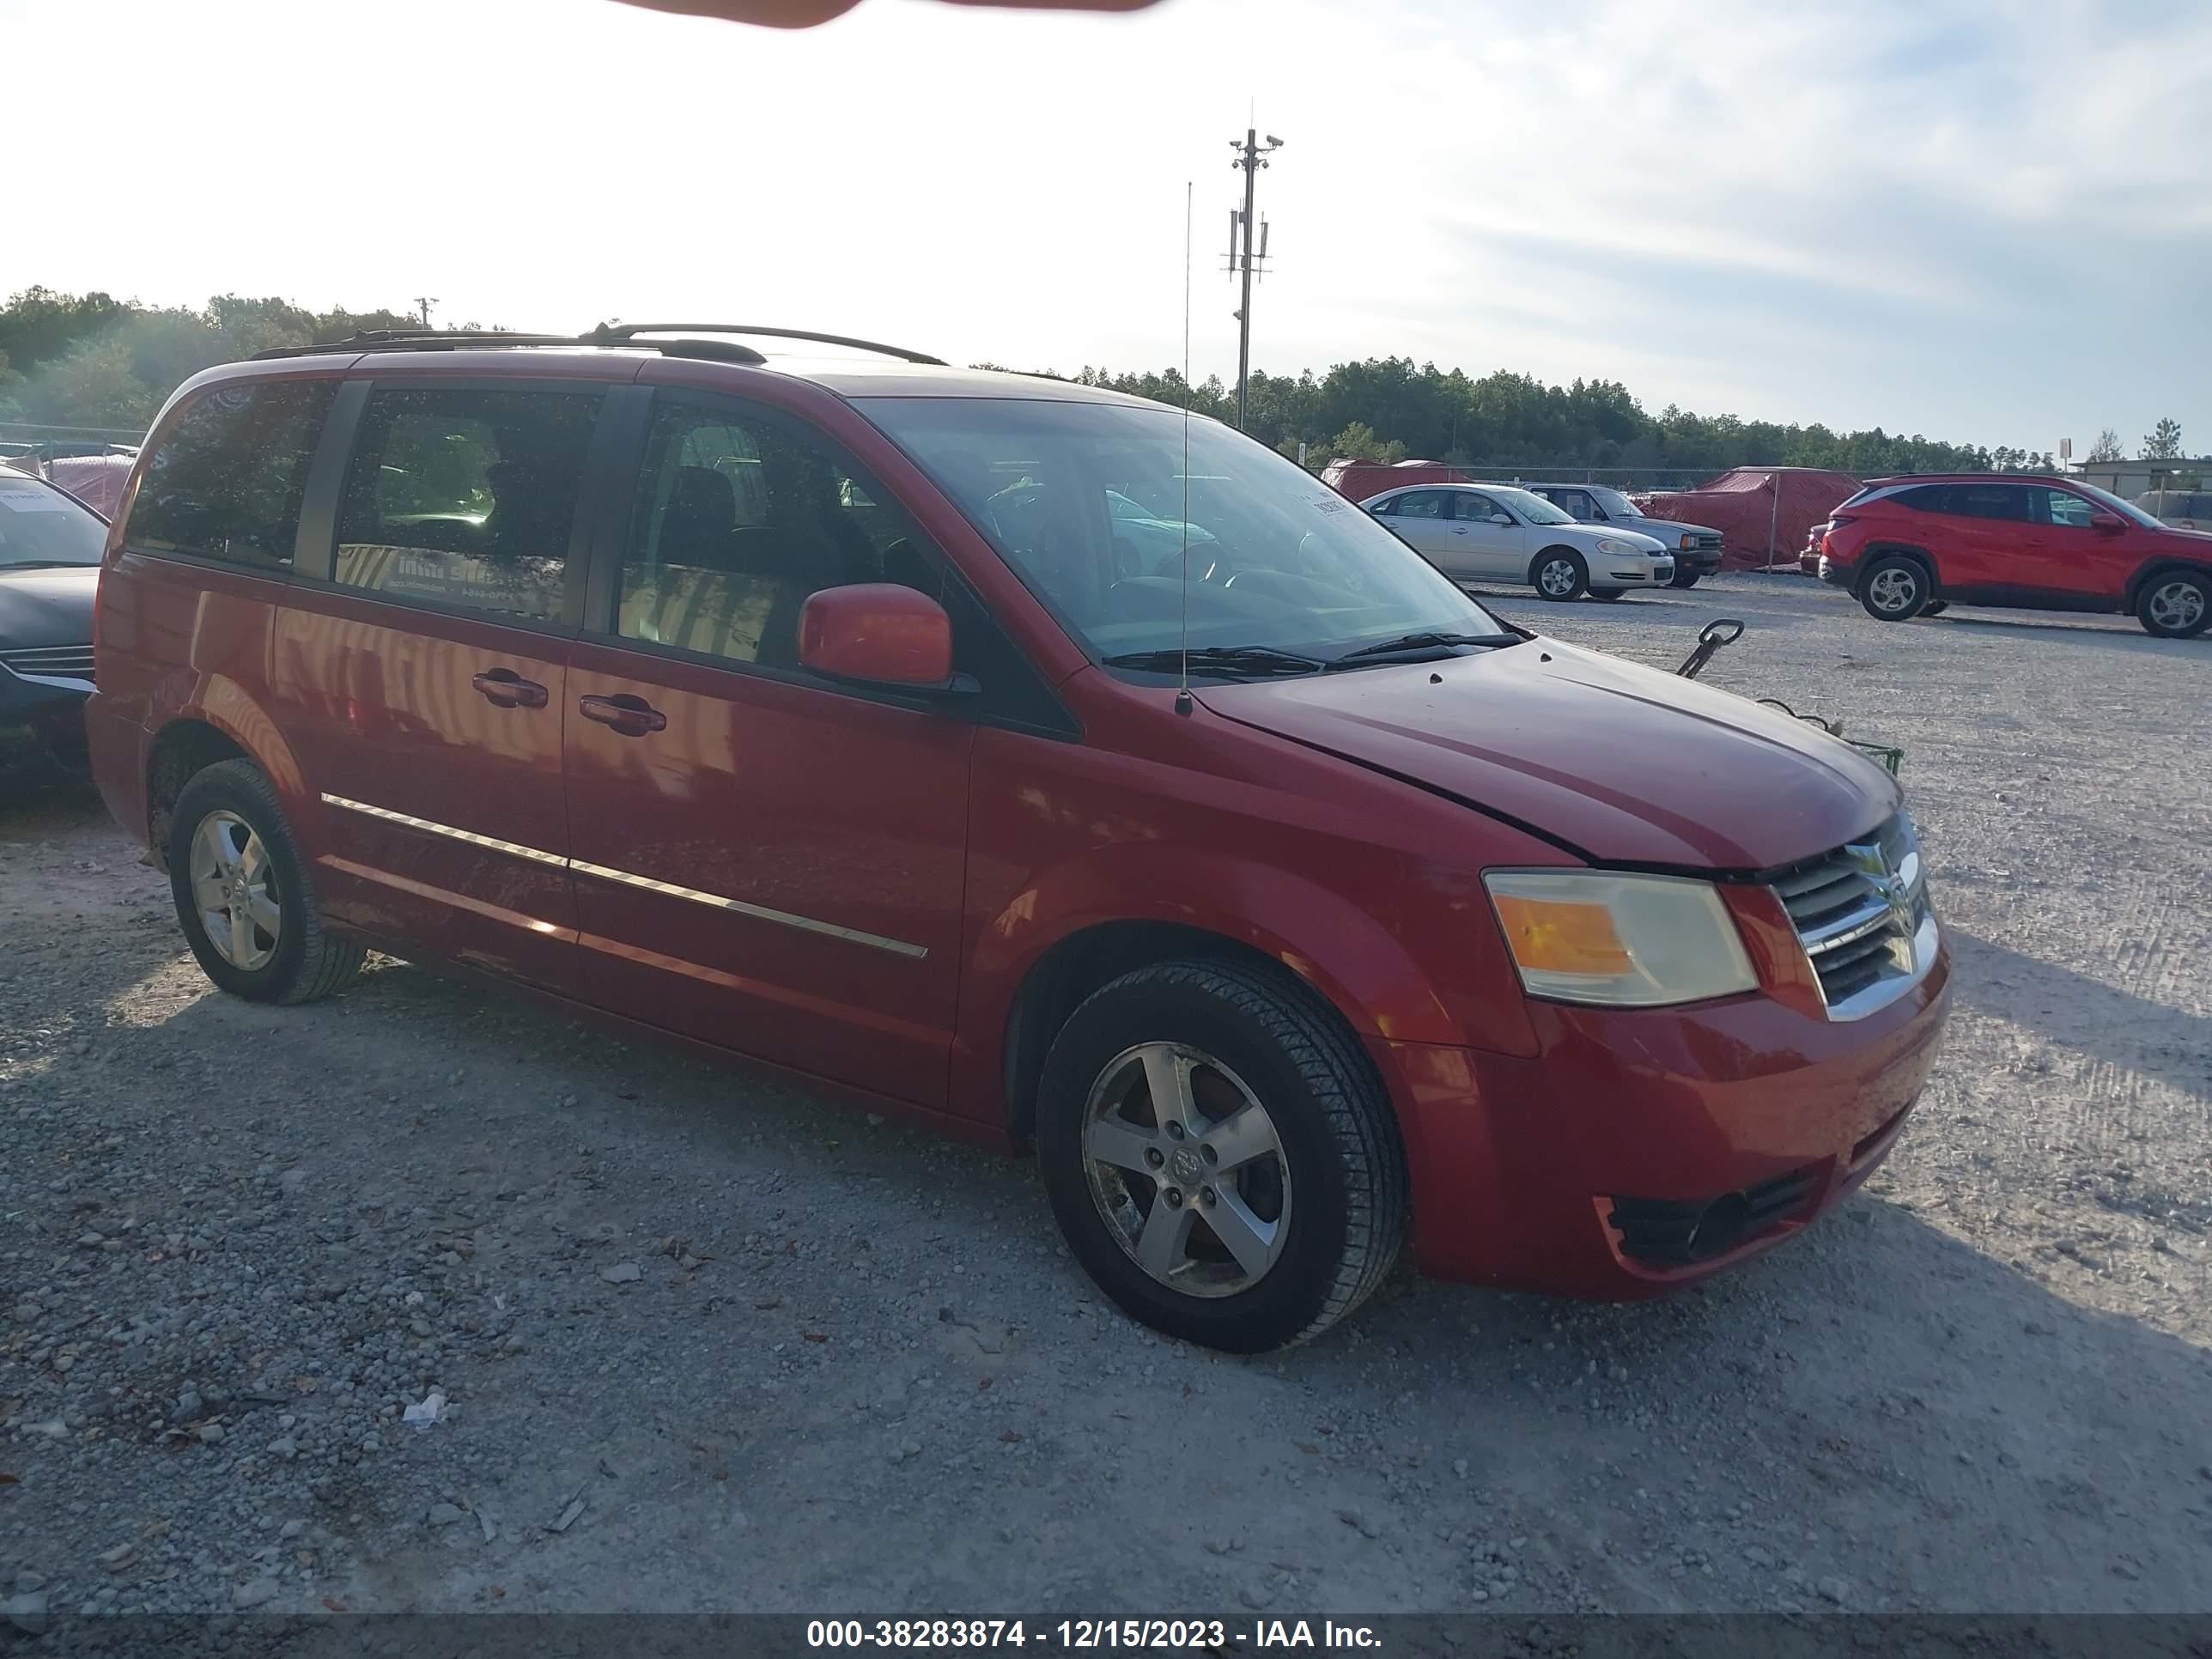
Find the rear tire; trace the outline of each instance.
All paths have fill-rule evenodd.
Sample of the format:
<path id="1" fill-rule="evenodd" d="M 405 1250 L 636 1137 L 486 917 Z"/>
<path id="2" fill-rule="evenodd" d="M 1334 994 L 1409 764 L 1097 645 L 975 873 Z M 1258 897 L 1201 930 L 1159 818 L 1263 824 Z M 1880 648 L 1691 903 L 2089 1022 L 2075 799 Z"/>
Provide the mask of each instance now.
<path id="1" fill-rule="evenodd" d="M 1700 579 L 1701 572 L 1687 571 L 1678 568 L 1672 579 L 1670 586 L 1679 589 L 1693 588 Z"/>
<path id="2" fill-rule="evenodd" d="M 218 988 L 249 1000 L 288 1005 L 320 1000 L 342 989 L 357 973 L 366 952 L 329 937 L 273 786 L 253 763 L 239 758 L 206 768 L 186 782 L 173 810 L 167 856 L 173 899 L 183 931 L 204 973 Z"/>
<path id="3" fill-rule="evenodd" d="M 1352 1311 L 1381 1284 L 1397 1258 L 1407 1226 L 1408 1198 L 1404 1153 L 1391 1105 L 1370 1060 L 1336 1015 L 1301 983 L 1260 967 L 1200 959 L 1137 969 L 1095 992 L 1074 1012 L 1053 1043 L 1040 1084 L 1036 1145 L 1048 1195 L 1069 1248 L 1097 1285 L 1131 1316 L 1170 1335 L 1231 1352 L 1260 1352 L 1310 1339 Z"/>
<path id="4" fill-rule="evenodd" d="M 2149 577 L 2138 596 L 2135 613 L 2144 629 L 2155 637 L 2189 638 L 2202 634 L 2212 621 L 2212 580 L 2196 571 L 2166 570 Z"/>
<path id="5" fill-rule="evenodd" d="M 1532 562 L 1529 572 L 1529 582 L 1544 599 L 1562 604 L 1581 598 L 1589 589 L 1588 567 L 1580 555 L 1568 548 L 1552 548 L 1540 552 Z"/>
<path id="6" fill-rule="evenodd" d="M 1931 585 L 1927 571 L 1917 560 L 1894 555 L 1877 559 L 1866 570 L 1857 592 L 1864 609 L 1879 621 L 1905 622 L 1921 614 L 1931 599 Z"/>

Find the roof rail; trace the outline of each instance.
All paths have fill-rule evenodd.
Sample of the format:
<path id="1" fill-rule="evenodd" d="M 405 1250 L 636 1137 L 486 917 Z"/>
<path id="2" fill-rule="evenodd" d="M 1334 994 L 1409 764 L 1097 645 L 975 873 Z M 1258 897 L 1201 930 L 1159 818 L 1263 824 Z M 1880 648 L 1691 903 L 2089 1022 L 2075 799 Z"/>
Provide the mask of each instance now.
<path id="1" fill-rule="evenodd" d="M 691 322 L 603 324 L 586 337 L 599 343 L 629 343 L 640 333 L 700 333 L 739 335 L 833 344 L 897 358 L 917 365 L 945 367 L 944 359 L 900 347 L 846 336 L 789 328 Z"/>
<path id="2" fill-rule="evenodd" d="M 300 346 L 272 348 L 254 354 L 252 361 L 337 354 L 386 351 L 420 351 L 541 347 L 616 346 L 656 351 L 665 356 L 709 359 L 758 367 L 768 360 L 759 352 L 730 341 L 695 339 L 635 340 L 601 332 L 576 336 L 478 331 L 395 330 L 360 331 L 345 340 Z"/>

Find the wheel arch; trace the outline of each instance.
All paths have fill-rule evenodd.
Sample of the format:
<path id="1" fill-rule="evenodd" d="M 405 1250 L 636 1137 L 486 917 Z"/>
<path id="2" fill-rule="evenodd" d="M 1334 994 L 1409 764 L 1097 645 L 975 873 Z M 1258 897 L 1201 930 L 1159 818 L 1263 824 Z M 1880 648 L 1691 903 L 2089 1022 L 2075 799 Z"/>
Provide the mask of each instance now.
<path id="1" fill-rule="evenodd" d="M 1540 549 L 1531 556 L 1525 574 L 1528 583 L 1534 586 L 1538 568 L 1546 559 L 1555 554 L 1565 553 L 1571 556 L 1582 564 L 1586 574 L 1589 570 L 1590 554 L 1570 544 L 1555 543 Z"/>
<path id="2" fill-rule="evenodd" d="M 1942 586 L 1934 556 L 1925 549 L 1911 543 L 1877 541 L 1870 543 L 1859 554 L 1856 564 L 1856 576 L 1851 590 L 1855 597 L 1863 597 L 1866 580 L 1875 565 L 1890 557 L 1901 557 L 1919 564 L 1928 581 L 1930 600 L 1942 597 Z"/>
<path id="3" fill-rule="evenodd" d="M 1234 964 L 1260 972 L 1289 987 L 1300 988 L 1322 1008 L 1340 1020 L 1357 1042 L 1358 1024 L 1323 988 L 1249 940 L 1187 922 L 1127 917 L 1091 923 L 1071 932 L 1044 951 L 1024 974 L 1007 1012 L 1004 1036 L 1004 1127 L 1015 1143 L 1027 1144 L 1034 1129 L 1036 1092 L 1050 1045 L 1079 1006 L 1096 990 L 1136 969 L 1169 961 L 1207 961 Z"/>
<path id="4" fill-rule="evenodd" d="M 145 752 L 144 772 L 146 830 L 149 851 L 156 866 L 166 870 L 169 814 L 185 784 L 198 772 L 222 761 L 243 757 L 260 767 L 287 805 L 297 800 L 303 786 L 299 766 L 270 719 L 241 687 L 223 678 L 210 681 L 202 697 L 173 708 L 155 727 Z"/>
<path id="5" fill-rule="evenodd" d="M 2160 555 L 2148 560 L 2130 579 L 2124 592 L 2124 611 L 2133 614 L 2145 589 L 2159 577 L 2175 573 L 2185 573 L 2212 581 L 2212 563 L 2171 555 Z"/>

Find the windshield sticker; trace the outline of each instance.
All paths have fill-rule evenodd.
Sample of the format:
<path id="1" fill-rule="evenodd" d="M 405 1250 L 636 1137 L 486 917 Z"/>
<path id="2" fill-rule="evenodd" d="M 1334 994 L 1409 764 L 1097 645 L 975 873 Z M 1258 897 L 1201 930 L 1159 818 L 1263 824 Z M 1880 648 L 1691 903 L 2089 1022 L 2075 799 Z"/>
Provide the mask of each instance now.
<path id="1" fill-rule="evenodd" d="M 1341 497 L 1332 493 L 1309 498 L 1316 510 L 1323 514 L 1334 514 L 1345 510 L 1347 504 Z"/>
<path id="2" fill-rule="evenodd" d="M 58 494 L 46 490 L 0 488 L 0 503 L 18 513 L 67 513 L 70 509 L 70 502 Z"/>

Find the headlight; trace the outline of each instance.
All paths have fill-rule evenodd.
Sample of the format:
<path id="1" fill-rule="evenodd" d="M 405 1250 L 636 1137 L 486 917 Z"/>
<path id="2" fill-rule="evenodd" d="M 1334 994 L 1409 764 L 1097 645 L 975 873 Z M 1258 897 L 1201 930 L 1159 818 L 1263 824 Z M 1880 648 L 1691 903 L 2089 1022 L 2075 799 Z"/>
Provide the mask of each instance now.
<path id="1" fill-rule="evenodd" d="M 1639 556 L 1643 551 L 1632 544 L 1618 538 L 1601 536 L 1595 542 L 1595 548 L 1598 552 L 1610 556 Z"/>
<path id="2" fill-rule="evenodd" d="M 1753 990 L 1758 981 L 1733 921 L 1712 884 L 1681 878 L 1584 871 L 1492 871 L 1484 878 L 1523 985 L 1529 994 L 1559 1000 L 1617 1006 L 1654 1006 L 1702 1000 Z"/>

